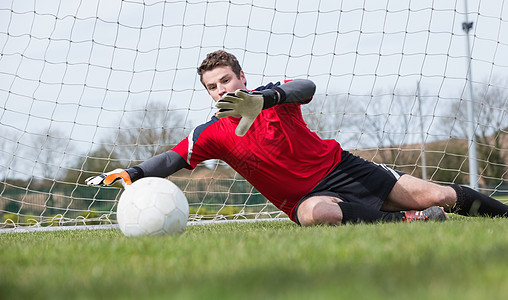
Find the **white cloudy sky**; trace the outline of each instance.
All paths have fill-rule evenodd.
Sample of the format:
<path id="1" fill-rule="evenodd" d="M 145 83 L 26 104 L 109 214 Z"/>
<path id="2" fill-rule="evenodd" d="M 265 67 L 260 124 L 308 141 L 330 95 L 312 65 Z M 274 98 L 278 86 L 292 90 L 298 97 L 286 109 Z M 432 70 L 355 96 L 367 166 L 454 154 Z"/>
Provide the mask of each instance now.
<path id="1" fill-rule="evenodd" d="M 122 116 L 127 116 L 126 111 L 143 107 L 152 102 L 159 102 L 187 114 L 188 126 L 206 121 L 213 112 L 212 102 L 200 84 L 194 70 L 208 52 L 222 48 L 231 51 L 239 58 L 247 75 L 249 87 L 254 88 L 266 82 L 294 78 L 310 78 L 318 84 L 318 96 L 349 95 L 372 95 L 379 91 L 414 91 L 418 81 L 427 95 L 443 100 L 467 98 L 466 82 L 467 66 L 466 37 L 461 25 L 467 18 L 474 23 L 471 36 L 473 80 L 477 83 L 499 85 L 496 80 L 506 77 L 508 70 L 508 8 L 502 0 L 468 0 L 468 15 L 463 1 L 446 0 L 436 1 L 382 1 L 378 0 L 350 1 L 325 0 L 317 1 L 272 0 L 186 1 L 167 0 L 127 1 L 114 0 L 18 1 L 0 1 L 0 131 L 16 133 L 3 141 L 15 149 L 19 137 L 42 133 L 49 128 L 57 128 L 60 134 L 87 148 L 92 143 L 100 143 L 102 137 L 118 125 Z"/>

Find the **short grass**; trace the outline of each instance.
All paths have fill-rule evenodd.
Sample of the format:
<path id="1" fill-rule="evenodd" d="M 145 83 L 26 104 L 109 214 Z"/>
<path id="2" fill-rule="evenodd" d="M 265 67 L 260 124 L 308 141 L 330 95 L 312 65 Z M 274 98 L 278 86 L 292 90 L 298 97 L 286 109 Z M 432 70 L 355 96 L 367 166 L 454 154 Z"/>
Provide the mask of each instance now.
<path id="1" fill-rule="evenodd" d="M 508 219 L 467 218 L 453 217 L 443 223 L 384 224 L 303 228 L 287 222 L 236 223 L 190 227 L 180 236 L 125 238 L 119 230 L 93 230 L 0 234 L 0 299 L 332 299 L 504 299 L 508 294 Z"/>

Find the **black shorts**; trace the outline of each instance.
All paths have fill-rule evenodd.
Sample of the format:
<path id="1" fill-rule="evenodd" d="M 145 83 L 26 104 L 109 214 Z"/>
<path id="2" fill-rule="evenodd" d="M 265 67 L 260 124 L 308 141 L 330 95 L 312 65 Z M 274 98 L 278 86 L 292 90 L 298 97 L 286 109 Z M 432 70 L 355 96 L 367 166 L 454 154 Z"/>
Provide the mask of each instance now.
<path id="1" fill-rule="evenodd" d="M 323 180 L 299 201 L 295 210 L 295 221 L 299 224 L 297 213 L 299 205 L 307 199 L 314 196 L 329 196 L 336 197 L 345 202 L 357 203 L 379 210 L 390 192 L 397 181 L 404 173 L 391 169 L 384 165 L 377 164 L 363 159 L 346 151 L 341 152 L 341 161 Z"/>

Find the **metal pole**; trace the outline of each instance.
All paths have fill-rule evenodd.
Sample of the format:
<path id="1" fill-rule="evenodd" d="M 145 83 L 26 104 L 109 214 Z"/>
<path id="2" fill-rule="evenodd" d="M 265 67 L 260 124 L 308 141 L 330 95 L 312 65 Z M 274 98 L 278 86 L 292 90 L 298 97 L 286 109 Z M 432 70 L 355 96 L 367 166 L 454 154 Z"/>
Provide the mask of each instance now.
<path id="1" fill-rule="evenodd" d="M 425 143 L 425 139 L 423 121 L 422 107 L 422 103 L 420 95 L 420 82 L 418 82 L 417 85 L 417 97 L 419 105 L 420 124 L 421 142 L 421 152 L 422 172 L 422 179 L 427 180 L 426 160 Z"/>
<path id="2" fill-rule="evenodd" d="M 465 13 L 466 19 L 464 23 L 462 23 L 462 29 L 466 32 L 467 58 L 468 77 L 466 80 L 469 86 L 469 94 L 470 98 L 467 102 L 467 109 L 469 144 L 469 170 L 470 188 L 477 190 L 478 188 L 478 173 L 477 156 L 476 145 L 475 128 L 474 105 L 473 98 L 472 75 L 472 61 L 469 34 L 470 28 L 471 30 L 473 26 L 473 22 L 468 22 L 468 13 L 467 0 L 465 0 Z"/>

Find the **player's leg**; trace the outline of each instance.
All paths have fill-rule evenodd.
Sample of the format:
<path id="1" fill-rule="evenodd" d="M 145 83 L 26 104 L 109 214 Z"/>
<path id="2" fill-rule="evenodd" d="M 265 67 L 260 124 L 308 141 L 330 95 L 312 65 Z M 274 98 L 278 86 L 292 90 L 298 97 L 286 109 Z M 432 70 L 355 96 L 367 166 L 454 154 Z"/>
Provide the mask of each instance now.
<path id="1" fill-rule="evenodd" d="M 388 196 L 381 209 L 388 211 L 395 211 L 413 209 L 419 210 L 434 206 L 441 206 L 448 212 L 469 216 L 481 215 L 493 217 L 499 216 L 504 217 L 508 217 L 508 206 L 492 198 L 478 192 L 467 187 L 454 184 L 450 186 L 443 186 L 408 175 L 403 175 L 399 179 Z"/>
<path id="2" fill-rule="evenodd" d="M 422 210 L 432 206 L 440 206 L 449 211 L 455 204 L 457 198 L 454 189 L 448 186 L 444 186 L 420 179 L 410 175 L 405 174 L 398 179 L 381 208 L 381 210 L 388 211 L 415 210 Z"/>
<path id="3" fill-rule="evenodd" d="M 296 213 L 299 222 L 301 226 L 324 225 L 339 225 L 349 223 L 373 223 L 377 222 L 412 221 L 421 220 L 425 221 L 430 219 L 437 220 L 442 220 L 445 214 L 440 211 L 436 212 L 431 210 L 422 212 L 411 211 L 409 212 L 388 212 L 382 211 L 363 205 L 356 203 L 345 202 L 336 197 L 326 196 L 312 196 L 300 203 Z"/>
<path id="4" fill-rule="evenodd" d="M 405 209 L 396 209 L 397 205 L 390 204 L 388 209 L 382 209 L 383 204 L 402 174 L 383 165 L 377 165 L 343 150 L 341 163 L 326 176 L 300 203 L 296 210 L 296 216 L 301 225 L 334 224 L 354 223 L 363 222 L 368 223 L 377 222 L 429 220 L 445 220 L 445 215 L 441 209 L 431 209 L 417 213 L 410 205 L 400 206 Z M 420 205 L 421 209 L 426 209 L 430 206 Z"/>
<path id="5" fill-rule="evenodd" d="M 508 206 L 494 199 L 465 186 L 454 185 L 450 186 L 455 190 L 457 197 L 456 205 L 449 211 L 452 212 L 467 216 L 477 216 L 475 215 L 494 217 L 508 217 Z"/>

